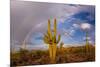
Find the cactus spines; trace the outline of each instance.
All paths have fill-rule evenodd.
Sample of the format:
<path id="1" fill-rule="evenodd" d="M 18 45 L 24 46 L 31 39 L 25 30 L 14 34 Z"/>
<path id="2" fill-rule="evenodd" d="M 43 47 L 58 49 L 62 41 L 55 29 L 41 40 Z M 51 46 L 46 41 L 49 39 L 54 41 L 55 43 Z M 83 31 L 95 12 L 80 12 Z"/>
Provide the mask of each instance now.
<path id="1" fill-rule="evenodd" d="M 56 60 L 56 50 L 57 50 L 57 45 L 59 43 L 61 36 L 59 34 L 57 38 L 57 23 L 56 23 L 56 19 L 54 19 L 54 29 L 53 29 L 53 34 L 51 30 L 50 20 L 48 20 L 48 28 L 46 34 L 44 34 L 44 38 L 43 38 L 44 42 L 49 45 L 49 54 L 50 54 L 51 63 L 55 63 Z M 58 38 L 58 39 L 57 39 Z"/>

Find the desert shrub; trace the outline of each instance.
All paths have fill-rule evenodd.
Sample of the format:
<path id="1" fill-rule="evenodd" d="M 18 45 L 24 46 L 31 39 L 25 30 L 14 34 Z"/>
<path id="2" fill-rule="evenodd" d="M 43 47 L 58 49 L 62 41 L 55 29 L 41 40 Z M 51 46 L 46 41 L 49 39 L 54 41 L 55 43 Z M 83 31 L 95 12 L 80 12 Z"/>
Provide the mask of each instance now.
<path id="1" fill-rule="evenodd" d="M 10 57 L 11 61 L 11 66 L 17 66 L 22 65 L 20 66 L 26 65 L 30 65 L 45 64 L 50 64 L 50 59 L 49 55 L 48 50 L 32 50 L 28 51 L 30 50 L 26 50 L 20 49 L 22 50 L 17 51 L 19 52 L 11 53 L 11 59 Z M 90 61 L 94 61 L 95 59 L 95 47 L 93 46 L 88 47 L 90 48 L 90 50 L 86 55 L 85 51 L 85 47 L 84 49 L 85 46 L 80 46 L 78 47 L 63 47 L 63 53 L 61 53 L 59 48 L 57 48 L 56 63 L 66 63 L 75 62 Z"/>

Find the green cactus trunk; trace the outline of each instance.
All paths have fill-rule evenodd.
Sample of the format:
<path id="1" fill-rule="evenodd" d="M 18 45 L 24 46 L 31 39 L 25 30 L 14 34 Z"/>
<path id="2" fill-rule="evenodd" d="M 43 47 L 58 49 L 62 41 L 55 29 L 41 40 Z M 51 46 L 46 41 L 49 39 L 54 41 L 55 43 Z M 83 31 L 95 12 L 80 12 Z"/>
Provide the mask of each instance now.
<path id="1" fill-rule="evenodd" d="M 51 62 L 50 60 L 51 63 L 56 63 L 56 54 L 57 48 L 56 44 L 52 44 L 54 45 L 49 45 L 49 54 Z"/>
<path id="2" fill-rule="evenodd" d="M 51 60 L 52 58 L 52 45 L 49 45 L 49 56 Z"/>
<path id="3" fill-rule="evenodd" d="M 52 46 L 53 48 L 53 63 L 56 63 L 56 57 L 57 47 L 55 42 Z"/>

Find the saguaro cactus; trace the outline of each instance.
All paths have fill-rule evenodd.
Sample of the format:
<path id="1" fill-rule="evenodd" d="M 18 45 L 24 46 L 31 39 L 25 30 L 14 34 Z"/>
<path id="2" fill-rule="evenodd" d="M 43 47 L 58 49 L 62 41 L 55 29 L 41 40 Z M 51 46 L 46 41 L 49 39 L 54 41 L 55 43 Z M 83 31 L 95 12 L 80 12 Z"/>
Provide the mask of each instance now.
<path id="1" fill-rule="evenodd" d="M 62 41 L 60 44 L 60 50 L 62 53 L 64 43 Z"/>
<path id="2" fill-rule="evenodd" d="M 26 46 L 25 39 L 22 44 L 21 49 L 26 49 Z"/>
<path id="3" fill-rule="evenodd" d="M 89 45 L 88 36 L 88 32 L 86 32 L 86 53 L 89 52 Z"/>
<path id="4" fill-rule="evenodd" d="M 49 55 L 50 55 L 51 63 L 55 63 L 56 59 L 57 44 L 59 43 L 61 36 L 59 34 L 57 38 L 57 23 L 56 23 L 56 19 L 54 19 L 54 28 L 53 31 L 51 31 L 51 25 L 50 25 L 50 20 L 48 20 L 48 28 L 46 34 L 44 34 L 44 38 L 43 39 L 45 43 L 49 45 Z M 58 39 L 57 39 L 58 38 Z"/>
<path id="5" fill-rule="evenodd" d="M 60 44 L 60 52 L 59 50 L 60 54 L 64 55 L 62 54 L 64 54 L 63 47 L 64 43 L 62 41 Z"/>

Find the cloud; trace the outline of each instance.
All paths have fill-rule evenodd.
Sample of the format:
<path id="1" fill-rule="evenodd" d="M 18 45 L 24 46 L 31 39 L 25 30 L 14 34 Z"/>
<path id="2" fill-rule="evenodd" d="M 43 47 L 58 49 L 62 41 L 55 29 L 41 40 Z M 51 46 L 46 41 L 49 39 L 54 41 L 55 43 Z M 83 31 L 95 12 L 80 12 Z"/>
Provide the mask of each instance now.
<path id="1" fill-rule="evenodd" d="M 40 37 L 36 37 L 35 40 L 43 40 L 43 37 L 41 35 Z"/>
<path id="2" fill-rule="evenodd" d="M 81 23 L 80 27 L 84 30 L 89 30 L 91 27 L 92 26 L 88 23 Z"/>
<path id="3" fill-rule="evenodd" d="M 67 30 L 63 28 L 63 34 L 68 37 L 72 37 L 74 35 L 75 31 L 75 29 L 67 29 Z"/>
<path id="4" fill-rule="evenodd" d="M 75 22 L 72 26 L 76 28 L 79 28 L 80 26 L 80 25 L 76 23 Z"/>
<path id="5" fill-rule="evenodd" d="M 68 37 L 63 39 L 65 39 L 65 42 L 68 41 L 66 42 L 70 41 L 66 38 L 72 38 L 73 34 L 74 36 L 76 32 L 76 29 L 81 28 L 79 27 L 81 23 L 84 23 L 81 21 L 86 21 L 84 20 L 90 19 L 94 20 L 94 17 L 91 17 L 94 16 L 94 6 L 77 5 L 63 4 L 47 3 L 34 2 L 16 1 L 11 1 L 11 40 L 17 41 L 21 43 L 22 43 L 25 38 L 27 42 L 27 44 L 38 44 L 42 43 L 43 45 L 43 42 L 41 40 L 42 36 L 39 34 L 37 33 L 42 33 L 42 34 L 46 32 L 47 28 L 47 22 L 50 17 L 51 23 L 53 22 L 53 18 L 57 18 L 57 22 L 59 31 L 58 31 L 61 35 L 62 33 L 62 37 Z M 83 20 L 82 20 L 78 17 L 77 19 L 74 15 L 84 11 L 90 13 L 91 16 L 90 17 L 89 15 L 85 17 L 88 19 Z M 64 27 L 65 31 L 63 29 Z M 79 31 L 78 33 L 80 33 Z M 81 15 L 82 17 L 82 14 Z"/>
<path id="6" fill-rule="evenodd" d="M 83 38 L 84 42 L 86 39 L 91 40 L 91 37 L 86 37 L 88 38 L 84 37 Z"/>

